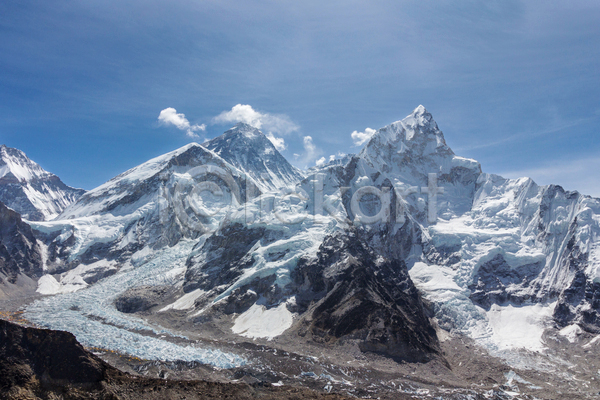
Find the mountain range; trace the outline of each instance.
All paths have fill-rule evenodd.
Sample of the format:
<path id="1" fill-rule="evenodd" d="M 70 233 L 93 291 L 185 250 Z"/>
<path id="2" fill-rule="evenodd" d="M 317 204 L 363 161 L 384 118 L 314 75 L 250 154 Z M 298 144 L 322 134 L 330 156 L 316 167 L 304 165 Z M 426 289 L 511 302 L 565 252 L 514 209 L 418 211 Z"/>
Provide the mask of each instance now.
<path id="1" fill-rule="evenodd" d="M 0 216 L 0 273 L 6 298 L 32 287 L 43 297 L 25 308 L 27 320 L 42 326 L 72 331 L 85 346 L 96 346 L 147 359 L 197 361 L 228 369 L 248 362 L 226 352 L 194 356 L 184 347 L 153 336 L 149 350 L 138 330 L 177 337 L 177 329 L 200 329 L 205 340 L 247 340 L 293 350 L 329 351 L 361 357 L 372 354 L 397 362 L 449 364 L 443 343 L 450 334 L 468 338 L 494 356 L 521 368 L 538 368 L 538 361 L 522 352 L 547 352 L 550 329 L 570 343 L 586 336 L 591 347 L 600 337 L 600 292 L 600 200 L 553 185 L 541 186 L 527 178 L 509 179 L 483 172 L 479 162 L 453 154 L 432 115 L 421 105 L 405 118 L 378 130 L 357 155 L 302 171 L 292 166 L 261 131 L 243 122 L 204 144 L 192 143 L 140 165 L 87 192 L 67 186 L 17 150 L 2 146 L 0 154 Z"/>

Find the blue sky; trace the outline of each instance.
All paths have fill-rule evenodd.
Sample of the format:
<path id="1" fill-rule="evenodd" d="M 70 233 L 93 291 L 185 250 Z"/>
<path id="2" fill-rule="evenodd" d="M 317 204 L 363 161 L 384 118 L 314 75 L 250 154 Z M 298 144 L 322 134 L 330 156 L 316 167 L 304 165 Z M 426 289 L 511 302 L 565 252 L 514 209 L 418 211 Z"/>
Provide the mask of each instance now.
<path id="1" fill-rule="evenodd" d="M 43 1 L 7 0 L 0 2 L 0 142 L 18 148 L 68 184 L 89 189 L 146 160 L 186 144 L 218 136 L 238 118 L 252 118 L 285 143 L 284 155 L 297 166 L 313 165 L 320 156 L 358 151 L 350 133 L 380 128 L 409 114 L 422 103 L 433 115 L 455 153 L 481 161 L 484 171 L 512 177 L 531 176 L 540 184 L 554 183 L 600 197 L 600 4 L 596 1 L 468 1 L 335 1 L 325 2 L 247 1 Z M 171 108 L 175 110 L 159 121 L 160 111 Z M 307 149 L 306 135 L 312 138 Z"/>

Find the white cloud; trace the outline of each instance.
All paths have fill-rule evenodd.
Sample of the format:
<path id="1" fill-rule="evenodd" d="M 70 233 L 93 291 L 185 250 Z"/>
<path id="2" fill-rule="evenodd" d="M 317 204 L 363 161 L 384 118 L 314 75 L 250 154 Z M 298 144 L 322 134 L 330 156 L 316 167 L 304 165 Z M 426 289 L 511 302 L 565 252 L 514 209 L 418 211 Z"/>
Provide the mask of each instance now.
<path id="1" fill-rule="evenodd" d="M 262 129 L 262 119 L 261 121 L 262 114 L 256 111 L 249 105 L 236 104 L 230 111 L 224 111 L 220 114 L 212 119 L 214 123 L 232 123 L 243 122 L 252 126 L 258 129 Z"/>
<path id="2" fill-rule="evenodd" d="M 271 141 L 278 151 L 284 151 L 287 147 L 283 138 L 275 135 L 286 135 L 298 130 L 299 128 L 287 115 L 277 114 L 262 113 L 255 110 L 249 105 L 237 104 L 231 110 L 222 112 L 211 120 L 214 124 L 227 123 L 234 123 L 243 122 L 266 132 L 266 137 Z"/>
<path id="3" fill-rule="evenodd" d="M 183 113 L 177 113 L 176 109 L 170 107 L 161 111 L 159 115 L 158 120 L 162 123 L 166 125 L 172 125 L 181 130 L 185 130 L 187 135 L 188 136 L 193 138 L 200 137 L 194 132 L 201 131 L 205 131 L 206 127 L 206 124 L 198 125 L 191 125 Z"/>
<path id="4" fill-rule="evenodd" d="M 256 128 L 275 135 L 286 135 L 298 130 L 299 128 L 288 116 L 281 114 L 276 114 L 262 113 L 255 110 L 249 105 L 236 104 L 230 111 L 224 111 L 213 119 L 213 123 L 234 123 L 241 122 L 246 123 Z"/>
<path id="5" fill-rule="evenodd" d="M 321 166 L 325 164 L 326 160 L 326 158 L 324 157 L 322 157 L 316 161 L 315 164 L 317 166 Z"/>
<path id="6" fill-rule="evenodd" d="M 376 132 L 376 130 L 371 128 L 367 127 L 364 132 L 361 132 L 355 131 L 351 133 L 351 136 L 355 146 L 360 146 L 367 142 Z"/>
<path id="7" fill-rule="evenodd" d="M 336 156 L 334 155 L 330 155 L 329 157 L 329 161 L 332 162 L 335 160 Z"/>
<path id="8" fill-rule="evenodd" d="M 273 144 L 278 151 L 282 151 L 286 149 L 287 147 L 284 139 L 279 137 L 276 137 L 271 133 L 270 132 L 266 134 L 266 136 Z"/>
<path id="9" fill-rule="evenodd" d="M 304 136 L 303 141 L 304 152 L 301 156 L 294 154 L 295 158 L 301 162 L 307 165 L 311 164 L 322 154 L 322 150 L 315 145 L 311 136 Z"/>

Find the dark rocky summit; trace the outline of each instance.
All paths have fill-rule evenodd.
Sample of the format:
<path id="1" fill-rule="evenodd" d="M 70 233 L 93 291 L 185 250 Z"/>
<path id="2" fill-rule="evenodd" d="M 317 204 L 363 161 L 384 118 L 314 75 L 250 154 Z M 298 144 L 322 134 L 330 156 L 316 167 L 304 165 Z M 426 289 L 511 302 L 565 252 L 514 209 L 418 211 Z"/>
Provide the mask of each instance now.
<path id="1" fill-rule="evenodd" d="M 440 353 L 438 340 L 420 296 L 409 276 L 406 266 L 402 261 L 387 259 L 378 255 L 364 242 L 359 238 L 357 231 L 346 234 L 335 234 L 327 238 L 321 246 L 316 259 L 300 261 L 294 275 L 295 283 L 298 287 L 297 303 L 303 313 L 304 334 L 310 332 L 314 340 L 325 342 L 357 340 L 360 349 L 388 356 L 400 361 L 421 362 L 429 360 Z"/>

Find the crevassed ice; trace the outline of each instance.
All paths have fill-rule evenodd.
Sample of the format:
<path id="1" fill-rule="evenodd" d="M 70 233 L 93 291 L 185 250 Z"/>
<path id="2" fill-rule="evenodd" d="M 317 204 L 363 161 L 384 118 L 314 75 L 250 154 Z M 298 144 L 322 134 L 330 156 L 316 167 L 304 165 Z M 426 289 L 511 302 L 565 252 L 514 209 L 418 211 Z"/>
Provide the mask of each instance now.
<path id="1" fill-rule="evenodd" d="M 185 240 L 173 247 L 160 250 L 147 262 L 136 268 L 120 272 L 78 292 L 62 294 L 38 300 L 28 307 L 25 312 L 25 318 L 38 325 L 52 329 L 69 331 L 85 346 L 102 348 L 149 360 L 174 361 L 195 361 L 211 365 L 218 368 L 231 368 L 243 365 L 247 362 L 242 356 L 214 349 L 203 348 L 192 345 L 179 345 L 164 339 L 141 334 L 139 330 L 172 337 L 179 336 L 161 327 L 152 326 L 139 318 L 118 312 L 114 306 L 114 299 L 122 292 L 132 287 L 144 285 L 177 284 L 177 274 L 169 274 L 174 269 L 181 268 L 196 241 Z"/>

